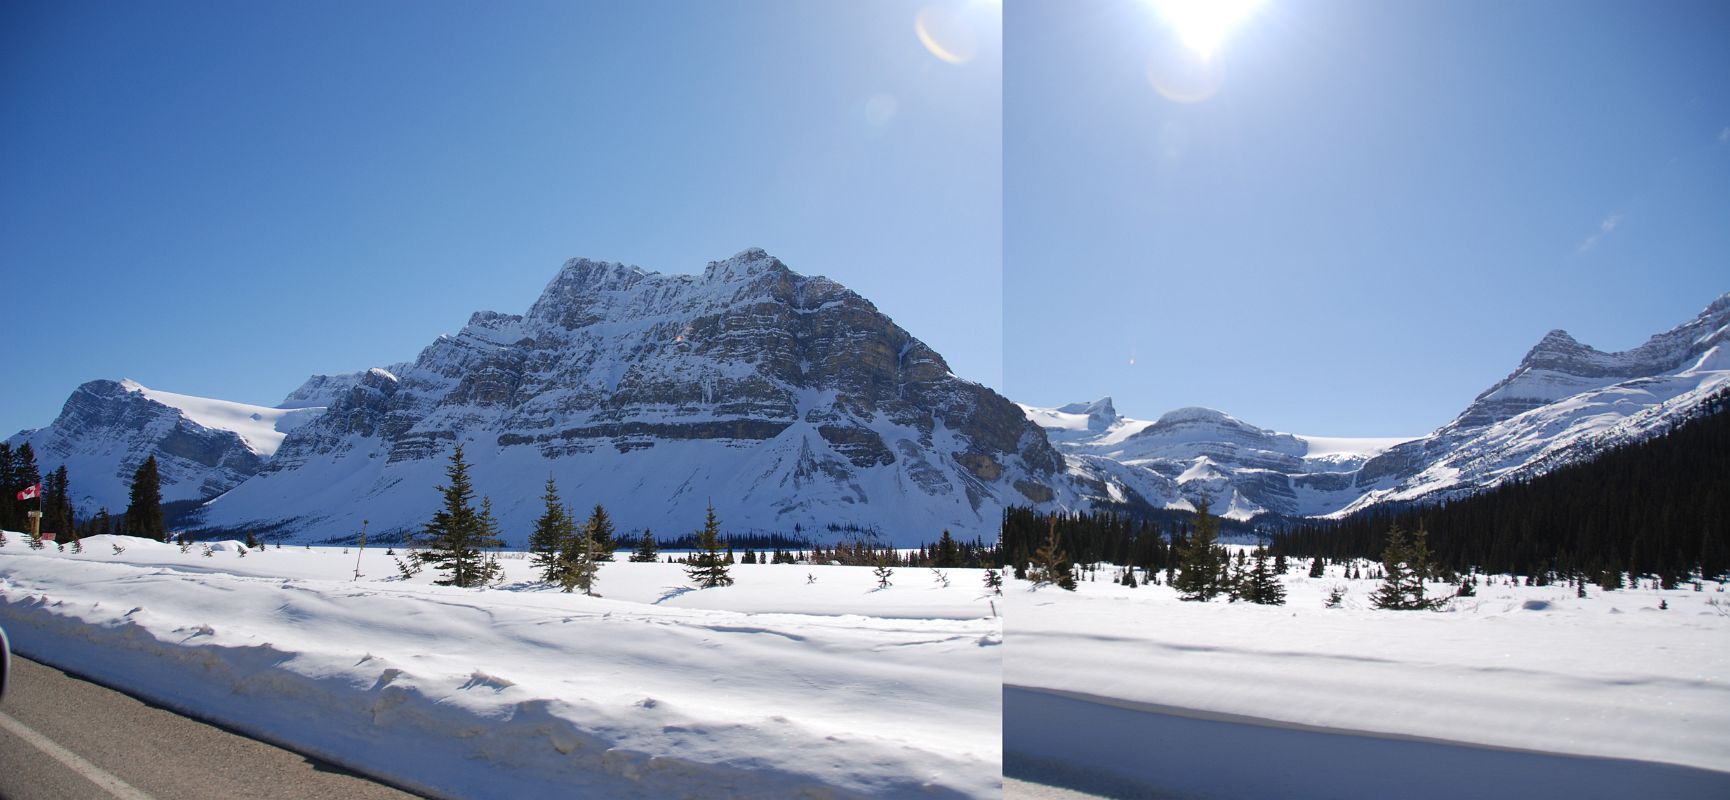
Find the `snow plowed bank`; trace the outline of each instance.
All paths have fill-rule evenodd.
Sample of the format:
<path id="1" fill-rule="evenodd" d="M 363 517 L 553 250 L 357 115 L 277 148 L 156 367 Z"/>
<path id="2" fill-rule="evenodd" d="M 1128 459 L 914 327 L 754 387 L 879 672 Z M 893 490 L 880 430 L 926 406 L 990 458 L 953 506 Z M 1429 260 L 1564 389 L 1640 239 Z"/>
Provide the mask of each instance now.
<path id="1" fill-rule="evenodd" d="M 1714 771 L 1730 778 L 1730 678 L 1730 620 L 1716 582 L 1692 589 L 1589 590 L 1583 599 L 1569 586 L 1527 587 L 1489 581 L 1472 597 L 1452 600 L 1444 612 L 1382 611 L 1366 603 L 1380 580 L 1346 580 L 1333 565 L 1325 578 L 1286 576 L 1287 606 L 1182 602 L 1168 585 L 1129 588 L 1110 583 L 1111 568 L 1101 569 L 1098 582 L 1081 581 L 1077 592 L 1028 591 L 1023 581 L 1006 588 L 1009 647 L 1004 664 L 1006 685 L 1042 692 L 1077 692 L 1140 709 L 1165 708 L 1170 714 L 1259 721 L 1266 726 L 1337 732 L 1574 756 L 1662 763 Z M 1042 726 L 1039 736 L 1061 736 L 1060 721 L 1015 716 L 1006 708 L 1005 741 L 1014 742 L 1024 725 Z M 1324 597 L 1336 586 L 1344 591 L 1342 608 L 1324 608 Z M 1321 741 L 1312 737 L 1273 737 L 1299 743 Z M 1432 595 L 1453 587 L 1431 583 Z"/>
<path id="2" fill-rule="evenodd" d="M 127 553 L 111 555 L 104 541 L 88 541 L 85 556 L 0 550 L 0 619 L 20 652 L 213 721 L 437 796 L 778 797 L 994 797 L 1000 790 L 1000 629 L 994 620 L 802 615 L 669 606 L 695 593 L 724 606 L 730 589 L 681 593 L 669 585 L 658 604 L 526 590 L 527 562 L 506 562 L 518 590 L 456 590 L 415 582 L 338 580 L 355 557 L 331 551 L 270 550 L 241 559 L 232 550 L 210 559 L 139 540 L 123 540 Z M 900 612 L 924 596 L 939 613 L 973 588 L 898 587 L 866 597 L 868 569 L 744 565 L 740 583 L 783 584 L 782 597 L 804 591 L 814 605 L 831 607 L 901 593 Z M 675 564 L 612 564 L 603 569 L 601 588 L 629 595 L 682 578 Z M 253 575 L 219 571 L 227 565 L 246 566 Z M 270 577 L 268 564 L 293 577 Z"/>

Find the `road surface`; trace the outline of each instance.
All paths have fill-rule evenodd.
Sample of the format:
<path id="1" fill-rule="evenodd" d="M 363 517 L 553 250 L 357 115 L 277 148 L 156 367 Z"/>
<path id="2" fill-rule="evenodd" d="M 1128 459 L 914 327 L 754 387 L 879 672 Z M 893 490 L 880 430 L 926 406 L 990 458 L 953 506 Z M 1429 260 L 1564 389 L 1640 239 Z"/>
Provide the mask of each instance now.
<path id="1" fill-rule="evenodd" d="M 0 800 L 83 800 L 118 797 L 122 800 L 228 798 L 396 800 L 415 797 L 337 767 L 188 718 L 13 654 L 13 673 L 5 700 L 0 702 Z"/>

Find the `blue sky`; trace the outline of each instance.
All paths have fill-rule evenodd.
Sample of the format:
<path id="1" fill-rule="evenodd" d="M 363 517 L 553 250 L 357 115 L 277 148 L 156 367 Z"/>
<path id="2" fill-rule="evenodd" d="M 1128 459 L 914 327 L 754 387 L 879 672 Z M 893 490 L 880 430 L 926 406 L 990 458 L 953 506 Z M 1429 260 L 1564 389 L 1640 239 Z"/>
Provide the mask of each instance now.
<path id="1" fill-rule="evenodd" d="M 805 274 L 823 274 L 849 285 L 948 357 L 957 373 L 995 386 L 1001 383 L 1001 10 L 985 2 L 787 2 L 237 3 L 18 2 L 0 5 L 0 259 L 4 269 L 6 342 L 16 376 L 0 396 L 0 436 L 51 422 L 68 393 L 86 379 L 127 377 L 170 391 L 273 405 L 308 376 L 412 359 L 440 333 L 456 332 L 474 310 L 525 311 L 567 257 L 618 260 L 665 272 L 699 272 L 705 263 L 759 245 Z M 958 64 L 937 57 L 915 34 L 915 15 L 931 4 L 960 16 L 930 28 Z"/>
<path id="2" fill-rule="evenodd" d="M 1019 401 L 1049 406 L 1113 394 L 1120 412 L 1147 419 L 1182 405 L 1212 406 L 1264 427 L 1322 435 L 1418 435 L 1445 423 L 1516 364 L 1547 330 L 1560 327 L 1599 349 L 1622 350 L 1690 318 L 1730 286 L 1730 3 L 1720 2 L 1309 2 L 1266 0 L 1213 53 L 1216 80 L 1180 82 L 1187 73 L 1158 70 L 1170 95 L 1213 93 L 1199 102 L 1174 102 L 1149 79 L 1150 64 L 1168 64 L 1176 47 L 1154 4 L 1144 0 L 1024 0 L 1009 5 L 1004 24 L 1005 389 Z"/>

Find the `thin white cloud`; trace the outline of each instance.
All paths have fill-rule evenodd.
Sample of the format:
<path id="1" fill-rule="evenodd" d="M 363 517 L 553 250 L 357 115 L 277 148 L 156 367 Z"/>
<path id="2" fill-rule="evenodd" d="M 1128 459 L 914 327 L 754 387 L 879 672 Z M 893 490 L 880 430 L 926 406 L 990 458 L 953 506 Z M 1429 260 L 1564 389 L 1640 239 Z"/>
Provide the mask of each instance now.
<path id="1" fill-rule="evenodd" d="M 1623 216 L 1620 212 L 1613 212 L 1600 222 L 1598 229 L 1583 240 L 1577 248 L 1577 253 L 1584 253 L 1594 248 L 1602 238 L 1615 230 L 1621 223 Z"/>

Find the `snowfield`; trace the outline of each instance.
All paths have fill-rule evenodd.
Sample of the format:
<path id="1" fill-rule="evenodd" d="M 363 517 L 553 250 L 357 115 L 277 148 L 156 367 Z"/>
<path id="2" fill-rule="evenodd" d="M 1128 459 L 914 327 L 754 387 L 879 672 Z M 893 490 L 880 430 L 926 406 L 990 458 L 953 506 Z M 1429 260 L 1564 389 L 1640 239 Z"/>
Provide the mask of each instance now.
<path id="1" fill-rule="evenodd" d="M 18 533 L 0 551 L 0 619 L 20 654 L 94 678 L 152 700 L 437 797 L 995 797 L 1001 793 L 1001 626 L 979 570 L 947 570 L 947 588 L 926 569 L 897 569 L 885 591 L 866 567 L 735 564 L 734 587 L 692 590 L 680 564 L 611 563 L 599 572 L 598 597 L 564 594 L 533 582 L 529 561 L 506 558 L 507 582 L 485 591 L 432 586 L 429 571 L 404 582 L 381 546 L 358 554 L 338 548 L 274 548 L 245 554 L 237 542 L 216 543 L 212 555 L 132 537 L 100 536 L 84 540 L 84 553 L 27 550 Z"/>
<path id="2" fill-rule="evenodd" d="M 1104 566 L 1073 593 L 1011 580 L 1007 586 L 1004 722 L 1008 775 L 1040 780 L 1067 770 L 1151 789 L 1227 797 L 1388 797 L 1396 780 L 1402 796 L 1679 796 L 1682 790 L 1718 796 L 1730 786 L 1730 595 L 1719 582 L 1665 591 L 1647 588 L 1606 592 L 1591 584 L 1582 600 L 1571 586 L 1480 585 L 1477 597 L 1453 599 L 1442 612 L 1384 611 L 1369 606 L 1380 580 L 1344 580 L 1337 565 L 1324 578 L 1309 579 L 1307 559 L 1293 561 L 1285 606 L 1182 602 L 1168 585 L 1124 587 L 1111 582 L 1117 569 Z M 1324 608 L 1324 599 L 1334 585 L 1347 588 L 1341 608 Z M 1429 594 L 1452 594 L 1452 585 L 1432 583 Z M 1451 770 L 1461 781 L 1438 780 Z"/>

